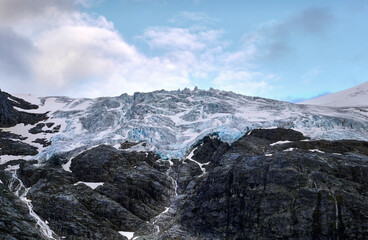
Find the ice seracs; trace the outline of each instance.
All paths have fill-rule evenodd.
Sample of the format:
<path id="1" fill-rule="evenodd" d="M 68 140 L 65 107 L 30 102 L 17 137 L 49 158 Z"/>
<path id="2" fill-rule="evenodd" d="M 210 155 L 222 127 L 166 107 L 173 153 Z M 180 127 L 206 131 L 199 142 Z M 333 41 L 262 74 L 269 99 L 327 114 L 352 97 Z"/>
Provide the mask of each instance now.
<path id="1" fill-rule="evenodd" d="M 33 135 L 28 131 L 32 126 L 18 126 L 14 128 L 2 130 L 14 131 L 27 138 L 27 142 L 38 147 L 40 152 L 35 158 L 41 161 L 50 157 L 54 154 L 62 152 L 68 153 L 67 158 L 69 159 L 89 147 L 106 144 L 118 147 L 120 143 L 126 141 L 140 143 L 125 151 L 155 151 L 165 158 L 183 158 L 196 142 L 209 134 L 216 133 L 221 140 L 231 143 L 252 129 L 281 127 L 295 129 L 314 139 L 353 139 L 368 140 L 366 132 L 368 128 L 368 113 L 358 109 L 348 110 L 308 105 L 301 105 L 261 98 L 244 96 L 230 92 L 213 90 L 207 91 L 202 90 L 190 91 L 158 91 L 147 93 L 136 93 L 132 96 L 126 94 L 116 97 L 108 97 L 92 99 L 77 99 L 65 97 L 50 97 L 38 98 L 34 96 L 23 96 L 26 100 L 39 105 L 39 109 L 26 111 L 33 112 L 48 112 L 48 121 L 62 126 L 59 132 L 44 134 L 45 138 L 51 142 L 50 146 L 44 147 L 32 141 L 42 135 Z M 68 163 L 63 168 L 68 171 Z"/>

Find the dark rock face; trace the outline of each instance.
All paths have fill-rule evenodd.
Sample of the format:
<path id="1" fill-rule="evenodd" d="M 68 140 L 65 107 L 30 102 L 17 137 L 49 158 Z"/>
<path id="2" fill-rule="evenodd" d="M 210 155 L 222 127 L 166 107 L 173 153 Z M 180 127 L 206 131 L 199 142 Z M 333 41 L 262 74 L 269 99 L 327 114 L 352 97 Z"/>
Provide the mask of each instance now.
<path id="1" fill-rule="evenodd" d="M 37 143 L 38 143 L 42 145 L 44 147 L 50 146 L 51 144 L 52 143 L 45 138 L 38 138 L 32 142 Z"/>
<path id="2" fill-rule="evenodd" d="M 27 102 L 22 99 L 17 98 L 11 95 L 0 90 L 0 127 L 11 127 L 21 123 L 28 124 L 34 124 L 40 121 L 46 120 L 47 118 L 46 114 L 36 114 L 19 111 L 15 108 L 22 109 L 37 109 L 38 106 Z M 25 137 L 9 132 L 0 130 L 0 160 L 2 155 L 25 156 L 33 156 L 38 154 L 38 149 L 35 147 L 21 141 L 28 139 Z M 4 168 L 1 165 L 0 168 Z"/>
<path id="3" fill-rule="evenodd" d="M 250 132 L 251 136 L 267 140 L 274 142 L 289 140 L 290 141 L 298 141 L 303 140 L 309 138 L 306 137 L 301 133 L 291 129 L 275 128 L 277 129 L 255 129 Z"/>
<path id="4" fill-rule="evenodd" d="M 44 132 L 42 130 L 42 129 L 45 125 L 45 123 L 38 123 L 37 125 L 29 130 L 29 133 L 36 134 Z"/>
<path id="5" fill-rule="evenodd" d="M 6 186 L 0 183 L 0 239 L 13 240 L 21 239 L 30 240 L 34 240 L 45 239 L 35 227 L 35 221 L 28 214 L 28 208 L 17 198 L 9 190 Z"/>
<path id="6" fill-rule="evenodd" d="M 115 202 L 96 192 L 84 184 L 76 184 L 78 180 L 72 173 L 64 171 L 54 158 L 52 161 L 41 168 L 36 167 L 27 163 L 22 165 L 18 173 L 26 187 L 31 187 L 27 197 L 31 199 L 33 204 L 34 210 L 41 218 L 48 221 L 51 229 L 56 232 L 59 237 L 67 236 L 67 239 L 126 239 L 115 231 L 124 223 L 133 225 L 142 222 L 137 218 Z"/>
<path id="7" fill-rule="evenodd" d="M 368 235 L 368 184 L 366 180 L 368 176 L 368 159 L 366 153 L 366 142 L 350 141 L 326 142 L 327 141 L 296 142 L 280 145 L 270 146 L 271 141 L 290 140 L 290 137 L 284 138 L 265 136 L 266 129 L 261 135 L 253 130 L 251 134 L 245 136 L 234 144 L 226 153 L 221 156 L 219 163 L 204 181 L 200 182 L 198 190 L 183 206 L 180 213 L 184 226 L 195 231 L 199 235 L 207 238 L 222 239 L 366 239 Z M 307 151 L 310 149 L 316 149 L 322 146 L 327 151 L 334 152 L 336 146 L 344 146 L 340 151 L 346 154 L 340 155 Z M 294 150 L 283 151 L 291 147 L 298 148 Z M 270 134 L 278 133 L 278 130 L 272 130 Z M 304 137 L 299 137 L 291 140 L 300 140 Z M 272 155 L 265 156 L 265 152 Z M 346 152 L 355 152 L 352 155 Z"/>
<path id="8" fill-rule="evenodd" d="M 161 212 L 169 205 L 169 201 L 173 191 L 172 183 L 166 175 L 158 170 L 159 166 L 156 162 L 160 157 L 152 153 L 136 153 L 138 152 L 126 153 L 122 152 L 110 146 L 102 145 L 83 153 L 72 160 L 71 169 L 80 181 L 95 182 L 107 182 L 102 187 L 98 188 L 98 192 L 112 199 L 137 216 L 141 219 L 146 221 Z"/>
<path id="9" fill-rule="evenodd" d="M 61 125 L 58 125 L 51 129 L 51 127 L 55 124 L 50 122 L 51 123 L 39 123 L 34 127 L 29 130 L 29 133 L 33 134 L 46 133 L 55 133 L 60 131 Z M 43 130 L 44 126 L 45 127 L 50 129 L 44 130 Z"/>
<path id="10" fill-rule="evenodd" d="M 71 172 L 64 171 L 61 165 L 67 161 L 58 156 L 53 157 L 44 165 L 40 167 L 27 162 L 21 162 L 17 174 L 25 186 L 30 189 L 27 196 L 32 202 L 34 211 L 43 219 L 48 221 L 51 229 L 60 237 L 64 236 L 68 239 L 127 239 L 117 232 L 120 231 L 134 231 L 143 226 L 152 218 L 165 210 L 165 207 L 169 206 L 174 190 L 173 183 L 165 173 L 166 168 L 156 162 L 159 158 L 156 154 L 150 153 L 123 152 L 110 146 L 104 145 L 88 150 L 74 158 L 71 163 Z M 100 182 L 104 184 L 93 189 L 85 184 Z"/>
<path id="11" fill-rule="evenodd" d="M 310 141 L 299 132 L 285 129 L 252 130 L 230 146 L 213 136 L 205 137 L 194 146 L 193 156 L 185 159 L 161 160 L 159 156 L 151 152 L 131 152 L 118 150 L 110 146 L 102 145 L 88 150 L 71 159 L 70 172 L 64 170 L 61 166 L 69 161 L 61 156 L 54 156 L 43 165 L 18 160 L 7 164 L 21 164 L 17 174 L 29 191 L 27 197 L 32 200 L 33 209 L 43 220 L 47 220 L 51 229 L 59 236 L 68 239 L 126 239 L 117 231 L 132 231 L 138 239 L 325 239 L 368 239 L 368 143 L 359 141 Z M 5 206 L 0 208 L 6 214 L 0 214 L 0 238 L 12 236 L 16 239 L 42 239 L 27 213 L 25 206 L 14 197 L 5 187 L 9 182 L 10 175 L 0 169 L 0 177 L 5 185 L 0 184 L 0 202 L 8 201 Z M 22 236 L 17 229 L 1 227 L 10 219 L 16 219 L 19 230 L 30 226 Z M 95 189 L 88 186 L 99 183 Z M 273 144 L 287 139 L 289 142 Z"/>
<path id="12" fill-rule="evenodd" d="M 141 142 L 132 142 L 126 141 L 120 144 L 120 149 L 128 149 L 134 146 L 135 146 Z"/>
<path id="13" fill-rule="evenodd" d="M 26 138 L 16 134 L 8 132 L 3 132 L 1 129 L 0 132 L 0 139 L 10 139 L 25 140 Z"/>
<path id="14" fill-rule="evenodd" d="M 112 174 L 114 174 L 109 171 L 111 170 L 115 172 L 121 163 L 125 167 L 129 164 L 125 161 L 120 158 L 122 153 L 118 150 L 110 146 L 102 145 L 97 147 L 83 153 L 74 158 L 71 163 L 71 170 L 81 181 L 94 182 L 99 182 L 104 181 Z"/>
<path id="15" fill-rule="evenodd" d="M 219 157 L 223 155 L 229 148 L 229 144 L 223 142 L 216 138 L 214 138 L 210 136 L 206 136 L 199 144 L 198 146 L 200 146 L 194 153 L 193 159 L 194 159 L 201 163 L 205 163 L 209 162 L 213 164 L 214 163 L 218 161 Z"/>
<path id="16" fill-rule="evenodd" d="M 4 139 L 0 138 L 0 146 L 1 150 L 0 151 L 0 155 L 13 155 L 17 156 L 24 155 L 35 155 L 38 153 L 37 148 L 26 143 L 19 141 L 15 141 L 8 139 Z"/>
<path id="17" fill-rule="evenodd" d="M 17 107 L 23 109 L 37 109 L 38 106 L 27 102 L 23 99 L 17 98 L 5 92 L 0 91 L 0 127 L 11 127 L 16 125 L 20 123 L 24 123 L 25 125 L 30 124 L 34 124 L 40 121 L 46 120 L 47 118 L 46 114 L 41 114 L 29 113 L 16 110 L 14 107 Z"/>

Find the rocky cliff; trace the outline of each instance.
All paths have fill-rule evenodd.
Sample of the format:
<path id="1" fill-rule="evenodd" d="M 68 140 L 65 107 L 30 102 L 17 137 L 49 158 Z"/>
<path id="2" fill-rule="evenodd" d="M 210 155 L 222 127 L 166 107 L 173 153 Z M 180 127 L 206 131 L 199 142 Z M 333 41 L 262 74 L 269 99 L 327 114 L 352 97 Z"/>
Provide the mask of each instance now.
<path id="1" fill-rule="evenodd" d="M 39 239 L 29 217 L 25 212 L 26 207 L 14 198 L 5 186 L 13 185 L 10 190 L 22 181 L 28 192 L 27 196 L 32 202 L 34 211 L 45 221 L 55 234 L 54 239 L 126 239 L 119 232 L 134 232 L 134 239 L 367 239 L 368 232 L 368 143 L 361 141 L 310 141 L 299 132 L 285 129 L 259 129 L 248 133 L 230 145 L 211 135 L 202 139 L 187 158 L 181 159 L 162 160 L 157 154 L 150 152 L 129 152 L 102 145 L 83 152 L 71 160 L 70 172 L 64 170 L 61 165 L 69 161 L 60 155 L 52 158 L 42 166 L 28 162 L 23 162 L 15 172 L 19 182 L 14 182 L 14 177 L 6 171 L 1 171 L 2 189 L 1 198 L 11 203 L 2 206 L 1 211 L 9 214 L 1 214 L 2 236 L 22 239 Z M 12 220 L 20 218 L 25 218 L 15 229 Z M 30 230 L 19 238 L 18 229 Z"/>

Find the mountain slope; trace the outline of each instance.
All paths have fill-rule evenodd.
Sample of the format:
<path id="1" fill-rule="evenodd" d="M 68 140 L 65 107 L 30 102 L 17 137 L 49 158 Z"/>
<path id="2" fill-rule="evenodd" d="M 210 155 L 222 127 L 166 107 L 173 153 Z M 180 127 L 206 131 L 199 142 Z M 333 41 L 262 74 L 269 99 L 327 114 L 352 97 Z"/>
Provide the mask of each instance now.
<path id="1" fill-rule="evenodd" d="M 0 237 L 24 239 L 133 239 L 208 239 L 312 239 L 344 239 L 348 236 L 359 240 L 368 236 L 367 162 L 368 142 L 356 140 L 368 140 L 368 107 L 342 108 L 294 104 L 267 99 L 245 96 L 217 90 L 206 91 L 186 89 L 182 91 L 159 91 L 114 97 L 91 99 L 76 99 L 64 97 L 37 97 L 30 95 L 14 96 L 0 92 L 5 107 L 0 108 L 0 114 L 12 123 L 0 128 L 0 201 L 7 203 L 0 206 Z M 23 121 L 23 115 L 42 117 L 34 122 Z M 18 224 L 20 229 L 11 227 L 13 221 Z M 22 236 L 22 229 L 30 227 Z"/>
<path id="2" fill-rule="evenodd" d="M 368 106 L 368 82 L 359 85 L 345 90 L 324 96 L 309 100 L 301 103 L 302 104 L 308 104 L 324 106 L 335 107 L 357 107 Z"/>
<path id="3" fill-rule="evenodd" d="M 311 141 L 300 133 L 289 129 L 257 129 L 247 133 L 230 146 L 213 136 L 208 136 L 201 140 L 186 158 L 178 159 L 164 160 L 152 152 L 133 152 L 117 150 L 111 146 L 104 145 L 85 151 L 74 158 L 71 164 L 72 172 L 64 171 L 61 165 L 67 161 L 63 156 L 54 156 L 41 165 L 28 162 L 18 165 L 19 169 L 9 176 L 7 171 L 0 171 L 0 179 L 4 185 L 10 186 L 10 190 L 27 191 L 26 197 L 32 201 L 34 210 L 53 234 L 44 239 L 117 239 L 126 240 L 123 234 L 131 239 L 139 240 L 150 239 L 156 240 L 173 239 L 205 240 L 236 239 L 366 239 L 368 235 L 368 185 L 366 180 L 368 176 L 368 142 L 354 141 Z M 21 239 L 15 230 L 8 228 L 10 224 L 9 215 L 0 215 L 0 231 L 3 224 L 7 230 L 6 236 L 16 236 Z M 2 206 L 0 210 L 4 209 L 9 213 L 14 207 Z M 24 239 L 41 239 L 38 237 L 29 237 Z M 4 235 L 0 232 L 0 238 Z"/>

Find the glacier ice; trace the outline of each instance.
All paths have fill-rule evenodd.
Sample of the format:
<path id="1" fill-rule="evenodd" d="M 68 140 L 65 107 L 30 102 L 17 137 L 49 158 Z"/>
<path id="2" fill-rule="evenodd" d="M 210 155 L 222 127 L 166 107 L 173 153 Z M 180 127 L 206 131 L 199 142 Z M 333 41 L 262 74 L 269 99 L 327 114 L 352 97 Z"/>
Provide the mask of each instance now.
<path id="1" fill-rule="evenodd" d="M 148 93 L 136 93 L 132 96 L 125 94 L 115 97 L 107 97 L 92 99 L 76 99 L 64 97 L 33 98 L 28 100 L 41 106 L 38 110 L 26 110 L 31 112 L 42 111 L 48 111 L 49 118 L 47 122 L 54 122 L 62 126 L 59 133 L 48 135 L 52 144 L 41 151 L 35 158 L 42 160 L 49 158 L 55 153 L 68 152 L 70 157 L 88 148 L 101 144 L 117 145 L 123 141 L 142 142 L 135 150 L 153 150 L 165 158 L 182 158 L 189 152 L 200 139 L 210 134 L 215 134 L 224 141 L 231 143 L 252 129 L 281 127 L 294 129 L 314 139 L 326 139 L 330 140 L 345 139 L 351 139 L 368 140 L 368 108 L 335 108 L 307 105 L 300 105 L 256 97 L 243 96 L 232 92 L 221 91 L 212 89 L 208 91 L 196 89 L 192 91 L 187 89 L 180 91 L 156 91 Z"/>

